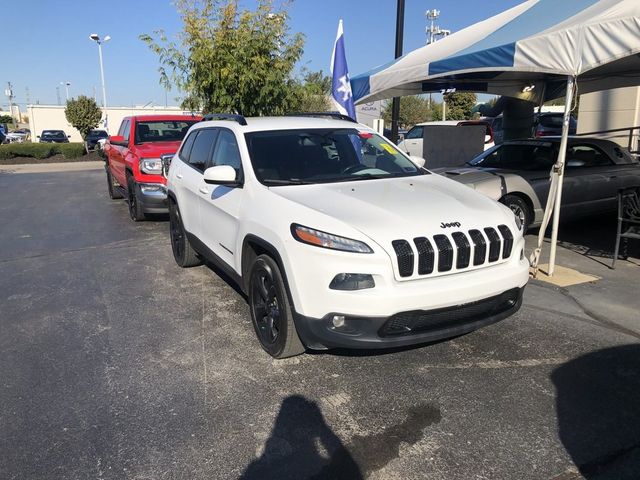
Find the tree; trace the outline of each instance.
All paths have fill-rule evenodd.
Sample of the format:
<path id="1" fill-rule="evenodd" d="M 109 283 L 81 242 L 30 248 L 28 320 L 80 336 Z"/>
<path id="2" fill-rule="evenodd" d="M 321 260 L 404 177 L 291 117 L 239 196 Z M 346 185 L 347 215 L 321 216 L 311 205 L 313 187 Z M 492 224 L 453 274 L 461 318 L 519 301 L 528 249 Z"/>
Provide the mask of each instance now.
<path id="1" fill-rule="evenodd" d="M 293 68 L 303 53 L 304 37 L 299 33 L 290 36 L 288 26 L 288 13 L 284 7 L 276 8 L 273 0 L 258 0 L 256 10 L 238 10 L 238 0 L 176 0 L 176 6 L 184 25 L 177 42 L 169 41 L 162 30 L 154 31 L 154 37 L 145 33 L 139 36 L 158 56 L 160 63 L 160 82 L 166 89 L 174 85 L 186 94 L 182 104 L 183 108 L 211 112 L 234 112 L 244 115 L 256 115 L 281 114 L 290 110 L 295 103 L 295 81 L 292 77 Z"/>
<path id="2" fill-rule="evenodd" d="M 0 124 L 9 124 L 13 123 L 13 118 L 9 115 L 3 114 L 5 115 L 0 115 Z"/>
<path id="3" fill-rule="evenodd" d="M 408 128 L 420 122 L 431 121 L 438 119 L 439 104 L 434 102 L 430 104 L 429 99 L 422 96 L 406 96 L 400 98 L 400 104 L 399 125 L 403 128 Z M 383 118 L 387 124 L 391 124 L 392 110 L 392 103 L 388 102 L 382 113 Z"/>
<path id="4" fill-rule="evenodd" d="M 93 98 L 82 95 L 78 97 L 67 101 L 65 112 L 66 119 L 71 125 L 79 131 L 84 141 L 89 132 L 98 126 L 102 116 L 102 112 Z"/>
<path id="5" fill-rule="evenodd" d="M 320 112 L 332 110 L 332 106 L 329 98 L 332 80 L 330 76 L 325 76 L 322 70 L 315 72 L 311 72 L 303 71 L 303 80 L 296 86 L 294 98 L 291 107 L 291 112 Z"/>
<path id="6" fill-rule="evenodd" d="M 471 111 L 477 102 L 477 97 L 475 93 L 469 92 L 454 92 L 445 94 L 444 96 L 446 103 L 446 118 L 452 120 L 461 120 L 470 119 L 472 115 Z"/>

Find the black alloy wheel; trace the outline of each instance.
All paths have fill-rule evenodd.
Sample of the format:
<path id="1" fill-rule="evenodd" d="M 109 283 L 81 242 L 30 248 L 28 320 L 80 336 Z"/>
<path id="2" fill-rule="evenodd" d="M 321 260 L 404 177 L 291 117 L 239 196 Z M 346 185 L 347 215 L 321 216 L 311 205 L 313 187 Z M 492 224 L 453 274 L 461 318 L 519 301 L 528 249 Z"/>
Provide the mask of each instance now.
<path id="1" fill-rule="evenodd" d="M 200 265 L 202 263 L 196 252 L 191 245 L 187 237 L 182 221 L 179 209 L 175 201 L 170 200 L 169 211 L 169 222 L 170 238 L 173 256 L 177 264 L 184 268 Z"/>
<path id="2" fill-rule="evenodd" d="M 305 349 L 297 334 L 293 320 L 292 309 L 289 303 L 283 279 L 277 264 L 269 255 L 260 255 L 254 262 L 251 270 L 249 288 L 249 297 L 250 311 L 254 328 L 263 349 L 276 358 L 285 358 L 303 353 Z"/>
<path id="3" fill-rule="evenodd" d="M 140 204 L 138 197 L 135 180 L 130 175 L 127 179 L 127 194 L 129 213 L 131 219 L 135 222 L 141 221 L 145 219 L 145 215 Z"/>

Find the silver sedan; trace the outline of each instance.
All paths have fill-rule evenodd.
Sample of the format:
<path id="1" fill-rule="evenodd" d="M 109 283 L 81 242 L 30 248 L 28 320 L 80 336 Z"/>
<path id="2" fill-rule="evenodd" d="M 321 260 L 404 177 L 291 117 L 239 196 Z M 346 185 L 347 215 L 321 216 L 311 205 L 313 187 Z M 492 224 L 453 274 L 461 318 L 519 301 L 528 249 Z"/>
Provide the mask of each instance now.
<path id="1" fill-rule="evenodd" d="M 547 137 L 542 139 L 516 140 L 503 143 L 484 152 L 463 166 L 440 168 L 433 171 L 465 184 L 510 207 L 527 228 L 541 225 L 550 185 L 550 171 L 557 158 L 560 141 L 560 137 Z M 640 186 L 640 164 L 624 149 L 614 142 L 600 139 L 573 137 L 568 142 L 561 209 L 561 218 L 565 220 L 615 210 L 617 193 L 620 188 L 631 186 Z"/>

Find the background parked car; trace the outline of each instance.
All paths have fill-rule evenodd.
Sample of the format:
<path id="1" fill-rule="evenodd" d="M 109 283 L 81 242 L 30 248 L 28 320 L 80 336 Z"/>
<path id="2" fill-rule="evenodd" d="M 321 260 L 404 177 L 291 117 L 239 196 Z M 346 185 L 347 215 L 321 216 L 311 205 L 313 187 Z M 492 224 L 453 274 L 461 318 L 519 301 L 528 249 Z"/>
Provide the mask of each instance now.
<path id="1" fill-rule="evenodd" d="M 493 133 L 489 123 L 482 120 L 452 120 L 448 121 L 443 121 L 425 122 L 417 124 L 408 131 L 402 141 L 398 143 L 398 148 L 412 156 L 423 157 L 423 135 L 425 126 L 447 125 L 452 126 L 485 125 L 486 127 L 485 144 L 484 148 L 485 150 L 494 146 L 493 137 Z"/>
<path id="2" fill-rule="evenodd" d="M 538 226 L 541 222 L 550 186 L 550 171 L 557 158 L 560 141 L 560 137 L 548 137 L 543 139 L 535 139 L 507 141 L 483 153 L 461 167 L 436 169 L 434 171 L 469 186 L 510 207 L 526 227 Z M 563 220 L 616 210 L 617 191 L 621 188 L 640 184 L 640 164 L 616 143 L 600 139 L 573 137 L 568 142 L 561 211 Z"/>
<path id="3" fill-rule="evenodd" d="M 563 113 L 553 112 L 543 113 L 534 115 L 534 124 L 532 136 L 535 137 L 558 136 L 562 134 L 562 129 Z M 502 143 L 504 138 L 504 134 L 502 122 L 503 118 L 502 115 L 495 117 L 485 117 L 480 119 L 489 123 L 492 129 L 495 144 L 498 145 Z M 569 135 L 575 135 L 577 128 L 577 120 L 571 115 L 569 127 Z"/>
<path id="4" fill-rule="evenodd" d="M 60 130 L 43 130 L 40 136 L 38 136 L 40 143 L 69 143 L 69 137 L 64 131 Z"/>
<path id="5" fill-rule="evenodd" d="M 98 141 L 101 139 L 108 139 L 108 133 L 104 130 L 97 129 L 95 130 L 91 130 L 87 136 L 86 140 L 87 148 L 90 150 L 95 149 L 98 145 Z"/>
<path id="6" fill-rule="evenodd" d="M 4 133 L 0 129 L 0 144 L 4 143 L 6 138 Z"/>
<path id="7" fill-rule="evenodd" d="M 26 128 L 21 128 L 12 131 L 6 135 L 8 143 L 22 143 L 30 139 L 30 130 Z"/>

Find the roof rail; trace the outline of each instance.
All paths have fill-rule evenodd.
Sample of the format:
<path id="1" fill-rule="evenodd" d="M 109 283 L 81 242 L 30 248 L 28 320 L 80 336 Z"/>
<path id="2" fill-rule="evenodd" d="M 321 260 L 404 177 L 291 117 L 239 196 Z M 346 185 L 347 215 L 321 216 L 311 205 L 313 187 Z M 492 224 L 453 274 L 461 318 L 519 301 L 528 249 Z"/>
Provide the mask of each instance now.
<path id="1" fill-rule="evenodd" d="M 300 112 L 288 114 L 286 116 L 312 117 L 328 117 L 340 120 L 343 120 L 355 123 L 359 123 L 357 121 L 347 115 L 345 115 L 335 111 L 330 112 Z"/>
<path id="2" fill-rule="evenodd" d="M 241 125 L 246 127 L 247 123 L 245 117 L 241 115 L 235 114 L 214 113 L 210 113 L 203 116 L 202 122 L 203 121 L 220 120 L 224 120 L 235 121 Z"/>

